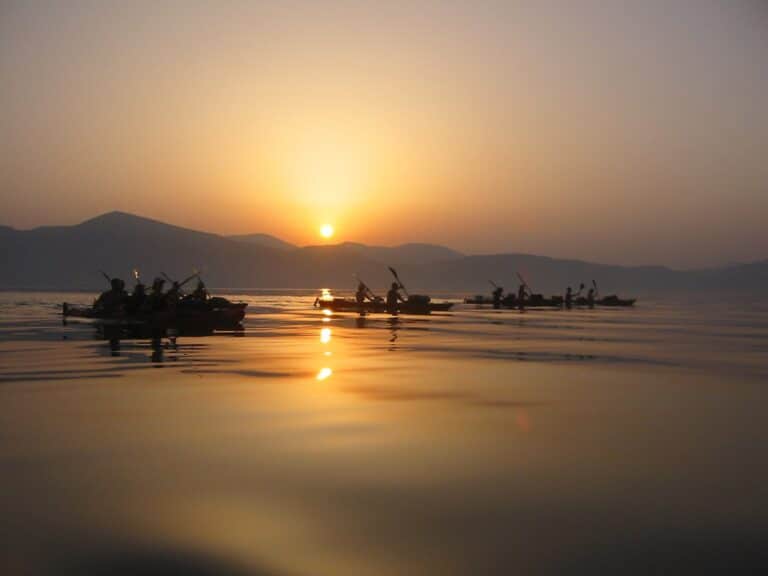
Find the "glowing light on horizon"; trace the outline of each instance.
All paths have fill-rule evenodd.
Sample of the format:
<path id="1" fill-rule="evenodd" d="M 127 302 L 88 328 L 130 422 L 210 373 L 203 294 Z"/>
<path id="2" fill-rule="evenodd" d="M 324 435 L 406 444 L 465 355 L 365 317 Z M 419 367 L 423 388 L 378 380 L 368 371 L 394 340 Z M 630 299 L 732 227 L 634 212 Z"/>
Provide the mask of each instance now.
<path id="1" fill-rule="evenodd" d="M 334 229 L 332 225 L 328 224 L 323 224 L 320 229 L 320 233 L 323 238 L 327 239 L 331 238 L 334 234 Z"/>

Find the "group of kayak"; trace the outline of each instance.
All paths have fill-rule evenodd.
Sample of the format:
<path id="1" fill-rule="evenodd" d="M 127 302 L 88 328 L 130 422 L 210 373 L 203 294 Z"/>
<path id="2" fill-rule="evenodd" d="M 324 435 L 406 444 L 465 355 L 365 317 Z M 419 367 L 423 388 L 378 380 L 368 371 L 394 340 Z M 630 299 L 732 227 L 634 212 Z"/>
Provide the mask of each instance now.
<path id="1" fill-rule="evenodd" d="M 429 296 L 423 295 L 408 294 L 396 271 L 389 268 L 395 279 L 387 293 L 385 298 L 376 295 L 362 280 L 358 279 L 358 285 L 354 299 L 333 297 L 326 293 L 316 299 L 314 305 L 323 309 L 342 312 L 405 314 L 427 314 L 434 311 L 446 311 L 452 308 L 453 302 L 433 302 Z M 552 307 L 561 308 L 606 306 L 617 307 L 634 305 L 636 299 L 622 299 L 615 295 L 600 297 L 595 280 L 585 296 L 581 294 L 585 288 L 582 282 L 578 292 L 573 292 L 572 288 L 568 287 L 565 295 L 547 297 L 532 292 L 521 276 L 521 285 L 516 293 L 504 294 L 503 288 L 492 282 L 494 290 L 490 297 L 480 295 L 464 299 L 465 303 L 479 306 L 490 305 L 496 308 L 513 308 L 518 309 Z"/>
<path id="2" fill-rule="evenodd" d="M 326 310 L 342 312 L 376 313 L 403 314 L 428 314 L 434 311 L 448 311 L 454 304 L 449 302 L 432 302 L 430 297 L 426 295 L 409 294 L 393 267 L 388 267 L 396 280 L 391 285 L 384 298 L 375 294 L 362 280 L 358 278 L 358 285 L 354 299 L 333 297 L 326 293 L 315 299 L 314 306 Z"/>
<path id="3" fill-rule="evenodd" d="M 623 299 L 615 295 L 600 297 L 596 282 L 592 280 L 592 286 L 588 290 L 586 296 L 582 295 L 585 285 L 581 283 L 578 292 L 574 292 L 571 286 L 568 286 L 564 296 L 556 295 L 549 297 L 539 294 L 533 293 L 521 276 L 521 283 L 517 293 L 511 293 L 504 295 L 504 288 L 490 281 L 494 288 L 490 298 L 482 295 L 464 299 L 465 304 L 486 305 L 491 305 L 495 308 L 516 308 L 521 310 L 527 307 L 553 307 L 560 308 L 587 307 L 592 308 L 596 306 L 615 307 L 627 307 L 635 305 L 636 299 Z"/>
<path id="4" fill-rule="evenodd" d="M 172 328 L 185 327 L 199 329 L 223 329 L 235 327 L 244 319 L 247 303 L 233 302 L 221 297 L 211 297 L 198 273 L 180 282 L 174 281 L 166 276 L 171 284 L 169 289 L 165 291 L 165 280 L 159 277 L 154 280 L 149 291 L 139 280 L 138 273 L 134 272 L 137 281 L 131 293 L 126 292 L 124 280 L 105 275 L 110 284 L 110 289 L 102 293 L 94 302 L 92 306 L 79 306 L 63 303 L 63 317 L 72 317 L 97 319 L 101 324 L 123 326 L 150 326 L 154 328 Z M 183 287 L 193 279 L 197 279 L 196 288 L 188 294 L 183 291 Z"/>
<path id="5" fill-rule="evenodd" d="M 138 272 L 134 271 L 136 283 L 131 293 L 126 292 L 124 280 L 104 275 L 110 283 L 110 289 L 102 293 L 91 306 L 79 306 L 63 303 L 63 316 L 96 319 L 102 325 L 124 328 L 140 326 L 152 329 L 183 328 L 199 330 L 231 329 L 239 327 L 245 316 L 246 302 L 233 302 L 223 297 L 211 297 L 197 272 L 179 283 L 164 274 L 171 287 L 166 291 L 164 278 L 155 278 L 149 291 L 139 280 Z M 427 295 L 409 294 L 394 268 L 389 267 L 395 279 L 384 297 L 377 295 L 360 278 L 354 299 L 334 297 L 326 292 L 315 300 L 314 306 L 326 310 L 341 312 L 403 314 L 428 314 L 432 312 L 451 310 L 453 302 L 435 302 Z M 494 289 L 490 297 L 481 295 L 465 299 L 464 303 L 479 306 L 489 305 L 498 308 L 513 308 L 560 307 L 633 306 L 636 299 L 622 299 L 614 295 L 599 297 L 596 281 L 583 296 L 584 283 L 576 293 L 569 286 L 564 296 L 547 297 L 532 292 L 521 276 L 521 284 L 517 293 L 504 294 L 503 288 L 492 282 Z M 183 286 L 197 278 L 197 285 L 191 293 L 184 293 Z"/>

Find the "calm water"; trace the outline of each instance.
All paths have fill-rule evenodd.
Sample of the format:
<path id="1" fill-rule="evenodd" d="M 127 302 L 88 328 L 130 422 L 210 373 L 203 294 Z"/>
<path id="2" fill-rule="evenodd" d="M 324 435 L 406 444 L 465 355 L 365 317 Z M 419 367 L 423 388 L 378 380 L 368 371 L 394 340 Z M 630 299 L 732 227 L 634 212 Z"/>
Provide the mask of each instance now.
<path id="1" fill-rule="evenodd" d="M 0 293 L 0 564 L 2 574 L 225 573 L 268 575 L 758 573 L 768 568 L 768 417 L 768 308 L 752 304 L 705 306 L 706 302 L 646 302 L 632 310 L 498 312 L 467 307 L 429 317 L 325 315 L 311 308 L 314 293 L 242 295 L 251 304 L 243 332 L 151 342 L 129 340 L 112 350 L 85 321 L 62 325 L 56 307 L 62 301 L 89 302 L 93 295 Z"/>

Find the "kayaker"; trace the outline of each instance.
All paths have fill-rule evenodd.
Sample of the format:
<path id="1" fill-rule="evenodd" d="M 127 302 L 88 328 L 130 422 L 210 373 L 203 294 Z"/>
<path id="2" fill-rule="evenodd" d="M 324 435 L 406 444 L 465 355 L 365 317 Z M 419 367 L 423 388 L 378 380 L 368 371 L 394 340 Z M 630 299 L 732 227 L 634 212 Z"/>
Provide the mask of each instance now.
<path id="1" fill-rule="evenodd" d="M 204 301 L 208 299 L 209 294 L 202 279 L 198 279 L 198 281 L 195 289 L 191 295 L 193 299 L 200 300 Z"/>
<path id="2" fill-rule="evenodd" d="M 177 305 L 182 296 L 181 291 L 181 287 L 180 282 L 174 281 L 171 287 L 168 292 L 164 296 L 165 306 L 172 311 L 175 311 Z"/>
<path id="3" fill-rule="evenodd" d="M 357 290 L 355 294 L 356 301 L 358 305 L 362 305 L 368 297 L 373 302 L 373 296 L 371 292 L 367 286 L 361 281 L 360 281 L 358 285 Z"/>
<path id="4" fill-rule="evenodd" d="M 161 277 L 156 277 L 153 282 L 152 287 L 152 291 L 148 299 L 151 309 L 155 311 L 163 308 L 165 304 L 163 290 L 165 281 Z"/>
<path id="5" fill-rule="evenodd" d="M 524 307 L 524 303 L 527 293 L 527 287 L 525 283 L 520 284 L 517 295 L 518 307 L 522 311 Z"/>
<path id="6" fill-rule="evenodd" d="M 492 294 L 493 306 L 495 309 L 499 309 L 501 307 L 501 303 L 503 298 L 503 287 L 497 286 L 494 290 Z"/>
<path id="7" fill-rule="evenodd" d="M 400 286 L 397 282 L 393 282 L 390 289 L 387 293 L 386 302 L 387 312 L 391 314 L 397 314 L 398 308 L 398 302 L 405 302 L 405 299 L 400 295 L 399 290 Z"/>
<path id="8" fill-rule="evenodd" d="M 146 301 L 147 297 L 145 287 L 142 283 L 137 283 L 134 288 L 133 293 L 126 299 L 126 312 L 130 315 L 134 315 L 140 312 Z"/>
<path id="9" fill-rule="evenodd" d="M 566 308 L 570 308 L 572 307 L 573 297 L 573 292 L 571 286 L 568 286 L 565 297 L 565 304 Z"/>
<path id="10" fill-rule="evenodd" d="M 595 292 L 594 288 L 590 288 L 588 291 L 587 298 L 587 303 L 590 308 L 593 308 L 595 304 Z"/>
<path id="11" fill-rule="evenodd" d="M 110 289 L 105 292 L 102 292 L 93 304 L 94 308 L 102 310 L 111 314 L 121 311 L 127 295 L 125 292 L 125 283 L 119 278 L 113 278 L 109 280 Z"/>
<path id="12" fill-rule="evenodd" d="M 120 278 L 112 278 L 110 281 L 111 288 L 100 295 L 94 303 L 94 307 L 109 313 L 115 313 L 120 311 L 124 305 L 127 295 L 124 289 L 125 284 Z"/>

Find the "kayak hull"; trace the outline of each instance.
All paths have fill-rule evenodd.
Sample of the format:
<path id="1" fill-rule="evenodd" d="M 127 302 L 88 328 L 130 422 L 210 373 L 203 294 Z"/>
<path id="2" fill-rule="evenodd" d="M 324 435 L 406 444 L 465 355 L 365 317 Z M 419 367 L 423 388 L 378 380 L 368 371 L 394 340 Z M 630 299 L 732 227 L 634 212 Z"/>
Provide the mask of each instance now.
<path id="1" fill-rule="evenodd" d="M 558 296 L 547 298 L 540 295 L 536 295 L 523 301 L 523 308 L 536 308 L 559 307 L 563 306 L 563 299 Z M 485 296 L 476 296 L 474 297 L 465 298 L 464 303 L 477 306 L 495 306 L 493 299 Z M 519 308 L 520 304 L 516 297 L 508 297 L 501 300 L 497 307 L 502 308 Z"/>
<path id="2" fill-rule="evenodd" d="M 538 297 L 524 300 L 524 308 L 555 307 L 561 307 L 565 306 L 564 298 L 558 296 L 554 296 L 550 298 Z M 601 307 L 629 307 L 634 306 L 636 299 L 622 299 L 614 296 L 610 296 L 605 298 L 596 300 L 593 305 Z M 465 304 L 480 306 L 494 306 L 492 298 L 485 296 L 476 296 L 463 299 Z M 501 301 L 499 308 L 519 308 L 519 304 L 515 298 L 506 298 Z M 572 307 L 589 307 L 587 299 L 582 297 L 573 300 Z"/>
<path id="3" fill-rule="evenodd" d="M 386 303 L 378 301 L 375 302 L 367 301 L 361 304 L 354 300 L 341 298 L 337 298 L 330 300 L 322 300 L 318 301 L 318 305 L 321 309 L 339 312 L 347 312 L 388 313 Z M 399 302 L 397 312 L 403 314 L 428 314 L 439 311 L 449 311 L 452 307 L 454 303 L 446 302 L 422 302 L 424 301 L 412 302 L 407 301 L 405 302 Z"/>
<path id="4" fill-rule="evenodd" d="M 184 327 L 192 329 L 225 329 L 238 326 L 245 317 L 246 303 L 230 303 L 225 306 L 209 306 L 202 302 L 198 305 L 181 304 L 174 310 L 161 310 L 130 315 L 123 313 L 109 313 L 85 306 L 77 306 L 63 303 L 63 317 L 91 319 L 102 325 L 129 327 L 144 326 L 160 328 L 171 328 Z"/>

